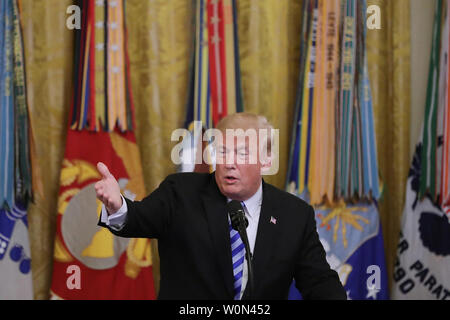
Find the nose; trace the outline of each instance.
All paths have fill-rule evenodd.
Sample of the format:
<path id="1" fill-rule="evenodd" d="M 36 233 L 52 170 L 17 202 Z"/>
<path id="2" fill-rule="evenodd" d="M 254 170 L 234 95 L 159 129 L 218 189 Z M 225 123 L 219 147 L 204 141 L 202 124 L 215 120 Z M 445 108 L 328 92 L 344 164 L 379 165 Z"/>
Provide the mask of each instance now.
<path id="1" fill-rule="evenodd" d="M 229 152 L 228 154 L 227 152 L 225 164 L 225 168 L 230 169 L 235 169 L 236 167 L 236 157 L 234 153 L 233 152 Z"/>
<path id="2" fill-rule="evenodd" d="M 225 166 L 226 169 L 231 170 L 236 169 L 236 165 L 233 163 L 226 163 Z"/>

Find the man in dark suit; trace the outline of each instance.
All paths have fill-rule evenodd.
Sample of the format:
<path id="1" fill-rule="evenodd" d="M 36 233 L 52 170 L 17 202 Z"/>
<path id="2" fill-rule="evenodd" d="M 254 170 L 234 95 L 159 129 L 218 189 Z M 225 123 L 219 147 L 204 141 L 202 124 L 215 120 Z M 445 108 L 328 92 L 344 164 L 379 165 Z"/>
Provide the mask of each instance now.
<path id="1" fill-rule="evenodd" d="M 192 173 L 181 173 L 168 176 L 155 191 L 141 201 L 131 201 L 121 196 L 118 184 L 104 164 L 98 163 L 98 169 L 104 178 L 96 184 L 97 196 L 104 204 L 99 224 L 110 229 L 112 233 L 124 237 L 145 237 L 158 239 L 161 268 L 160 299 L 286 299 L 293 279 L 304 299 L 346 299 L 346 294 L 335 271 L 331 270 L 325 258 L 325 253 L 317 234 L 313 208 L 300 199 L 263 181 L 261 174 L 271 165 L 271 160 L 261 161 L 258 150 L 271 144 L 270 138 L 250 144 L 248 138 L 227 140 L 218 139 L 216 172 L 210 174 Z M 252 256 L 254 286 L 250 298 L 246 289 L 249 275 L 244 258 L 244 246 L 239 235 L 230 226 L 227 204 L 231 200 L 241 201 L 249 224 L 247 228 L 249 247 Z M 226 129 L 258 130 L 271 128 L 264 117 L 242 113 L 226 117 L 216 127 L 225 134 Z M 250 161 L 254 155 L 259 160 L 255 162 Z"/>

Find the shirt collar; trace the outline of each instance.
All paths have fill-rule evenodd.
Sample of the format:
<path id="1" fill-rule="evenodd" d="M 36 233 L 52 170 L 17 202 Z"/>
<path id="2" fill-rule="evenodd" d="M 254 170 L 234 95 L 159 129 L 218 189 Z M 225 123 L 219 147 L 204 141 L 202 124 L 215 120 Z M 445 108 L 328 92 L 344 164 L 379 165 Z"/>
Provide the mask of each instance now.
<path id="1" fill-rule="evenodd" d="M 259 212 L 259 207 L 261 206 L 262 200 L 262 179 L 260 185 L 260 186 L 253 196 L 252 196 L 248 199 L 244 201 L 242 201 L 247 209 L 246 212 L 251 218 L 253 214 Z M 228 197 L 227 202 L 232 201 Z"/>

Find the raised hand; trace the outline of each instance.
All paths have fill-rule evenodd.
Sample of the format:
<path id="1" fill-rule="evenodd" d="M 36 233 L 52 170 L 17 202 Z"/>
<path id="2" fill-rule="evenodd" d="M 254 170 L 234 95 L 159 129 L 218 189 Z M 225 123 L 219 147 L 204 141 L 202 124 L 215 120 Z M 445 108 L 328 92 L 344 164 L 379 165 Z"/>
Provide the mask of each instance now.
<path id="1" fill-rule="evenodd" d="M 112 214 L 116 212 L 121 208 L 122 204 L 122 199 L 119 184 L 115 178 L 110 172 L 107 166 L 101 162 L 98 162 L 97 165 L 98 172 L 102 175 L 102 179 L 98 181 L 95 185 L 96 195 L 99 200 L 104 204 L 107 210 L 108 214 Z"/>

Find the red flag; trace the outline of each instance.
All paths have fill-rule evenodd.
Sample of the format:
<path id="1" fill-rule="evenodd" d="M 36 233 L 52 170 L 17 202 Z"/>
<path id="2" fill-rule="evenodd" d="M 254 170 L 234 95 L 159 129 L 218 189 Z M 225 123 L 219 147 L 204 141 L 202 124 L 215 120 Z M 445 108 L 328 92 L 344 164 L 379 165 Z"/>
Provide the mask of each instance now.
<path id="1" fill-rule="evenodd" d="M 53 298 L 72 299 L 154 299 L 155 295 L 152 270 L 150 239 L 131 239 L 116 237 L 106 229 L 97 226 L 100 214 L 101 202 L 97 200 L 94 185 L 101 177 L 95 165 L 100 161 L 106 164 L 119 183 L 123 195 L 132 200 L 142 199 L 146 194 L 144 184 L 139 152 L 133 131 L 134 118 L 134 108 L 129 77 L 129 72 L 124 5 L 124 1 L 93 1 L 81 0 L 76 3 L 83 8 L 82 29 L 76 32 L 76 43 L 74 91 L 64 160 L 61 169 L 52 284 L 51 291 Z"/>
<path id="2" fill-rule="evenodd" d="M 106 164 L 119 183 L 122 193 L 128 198 L 142 199 L 145 195 L 140 156 L 133 132 L 121 133 L 117 131 L 109 133 L 102 132 L 77 131 L 69 129 L 65 154 L 60 177 L 60 184 L 52 282 L 51 292 L 53 298 L 72 299 L 155 299 L 150 242 L 150 239 L 131 239 L 116 237 L 106 229 L 97 226 L 101 204 L 96 198 L 94 185 L 101 177 L 96 168 L 96 164 L 100 161 Z"/>

